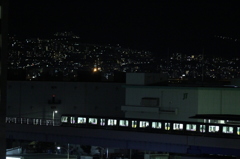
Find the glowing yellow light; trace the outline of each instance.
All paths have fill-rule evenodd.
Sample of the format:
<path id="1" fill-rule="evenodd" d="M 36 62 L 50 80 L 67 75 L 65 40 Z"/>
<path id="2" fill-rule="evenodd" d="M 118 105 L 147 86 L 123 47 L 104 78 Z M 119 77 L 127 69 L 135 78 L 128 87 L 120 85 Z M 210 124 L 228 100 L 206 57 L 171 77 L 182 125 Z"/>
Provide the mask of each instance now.
<path id="1" fill-rule="evenodd" d="M 94 67 L 93 72 L 97 72 L 97 68 L 95 68 Z"/>

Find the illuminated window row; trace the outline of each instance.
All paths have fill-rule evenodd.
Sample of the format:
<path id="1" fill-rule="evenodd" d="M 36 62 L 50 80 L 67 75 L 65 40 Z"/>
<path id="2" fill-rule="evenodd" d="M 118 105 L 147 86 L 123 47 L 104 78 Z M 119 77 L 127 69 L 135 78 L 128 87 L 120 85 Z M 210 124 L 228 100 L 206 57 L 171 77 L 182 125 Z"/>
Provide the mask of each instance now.
<path id="1" fill-rule="evenodd" d="M 220 124 L 216 125 L 212 124 L 194 123 L 189 123 L 183 122 L 185 123 L 170 121 L 172 122 L 164 121 L 155 121 L 153 120 L 149 121 L 138 119 L 120 119 L 108 118 L 86 117 L 64 116 L 61 117 L 61 121 L 64 125 L 64 123 L 70 124 L 94 126 L 107 126 L 124 128 L 131 128 L 135 129 L 138 128 L 142 129 L 146 128 L 150 130 L 157 130 L 172 131 L 170 130 L 177 131 L 183 131 L 190 132 L 195 133 L 193 132 L 206 133 L 213 133 L 234 134 L 240 135 L 240 125 L 239 127 L 235 127 L 231 125 L 226 125 Z"/>

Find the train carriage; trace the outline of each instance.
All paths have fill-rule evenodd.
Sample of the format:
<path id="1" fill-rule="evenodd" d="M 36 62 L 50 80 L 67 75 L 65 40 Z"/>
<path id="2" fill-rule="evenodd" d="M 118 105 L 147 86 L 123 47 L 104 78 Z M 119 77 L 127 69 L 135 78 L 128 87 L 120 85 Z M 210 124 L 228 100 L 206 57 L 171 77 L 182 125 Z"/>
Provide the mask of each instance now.
<path id="1" fill-rule="evenodd" d="M 240 124 L 218 123 L 196 122 L 179 121 L 165 120 L 144 119 L 130 118 L 103 117 L 101 116 L 91 116 L 64 114 L 61 117 L 61 126 L 85 127 L 90 128 L 110 129 L 115 130 L 131 131 L 135 131 L 161 133 L 167 133 L 183 135 L 197 135 L 206 136 L 223 137 L 227 137 L 240 138 Z"/>

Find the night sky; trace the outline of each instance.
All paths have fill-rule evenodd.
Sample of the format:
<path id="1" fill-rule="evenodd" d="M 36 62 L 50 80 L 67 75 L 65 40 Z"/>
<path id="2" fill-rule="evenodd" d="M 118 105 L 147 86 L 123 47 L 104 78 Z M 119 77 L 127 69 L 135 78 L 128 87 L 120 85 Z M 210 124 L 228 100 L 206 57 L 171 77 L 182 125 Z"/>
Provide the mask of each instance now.
<path id="1" fill-rule="evenodd" d="M 193 0 L 189 1 L 181 0 L 147 0 L 143 1 L 129 0 L 114 0 L 110 1 L 104 0 L 10 0 L 9 11 L 9 33 L 22 37 L 48 37 L 59 31 L 72 31 L 80 36 L 82 42 L 100 44 L 109 44 L 114 45 L 119 44 L 123 47 L 140 50 L 147 50 L 159 54 L 165 54 L 169 49 L 171 52 L 196 53 L 201 53 L 204 48 L 206 54 L 221 55 L 239 55 L 240 28 L 239 30 L 240 18 L 240 11 L 238 1 L 226 0 L 225 1 L 219 0 Z"/>

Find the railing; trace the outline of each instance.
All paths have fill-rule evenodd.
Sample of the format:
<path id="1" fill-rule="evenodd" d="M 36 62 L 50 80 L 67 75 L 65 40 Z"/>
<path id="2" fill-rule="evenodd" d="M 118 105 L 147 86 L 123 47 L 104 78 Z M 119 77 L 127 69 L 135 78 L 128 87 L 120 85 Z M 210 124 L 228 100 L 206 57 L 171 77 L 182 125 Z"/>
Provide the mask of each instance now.
<path id="1" fill-rule="evenodd" d="M 59 126 L 60 124 L 60 120 L 58 119 L 49 119 L 33 118 L 27 118 L 11 117 L 6 117 L 6 123 L 13 124 L 22 124 L 37 125 L 52 126 Z"/>

